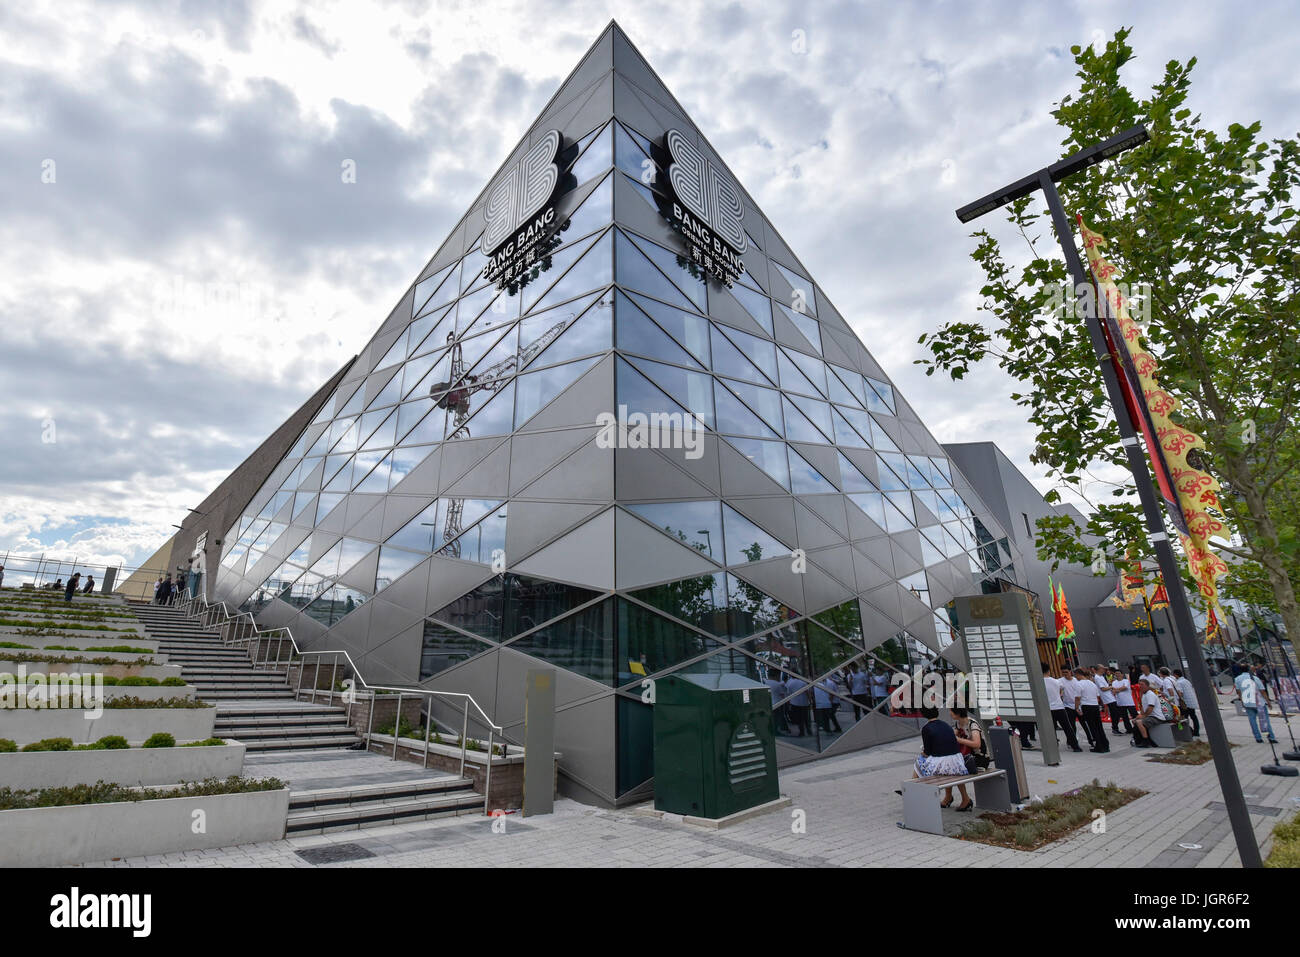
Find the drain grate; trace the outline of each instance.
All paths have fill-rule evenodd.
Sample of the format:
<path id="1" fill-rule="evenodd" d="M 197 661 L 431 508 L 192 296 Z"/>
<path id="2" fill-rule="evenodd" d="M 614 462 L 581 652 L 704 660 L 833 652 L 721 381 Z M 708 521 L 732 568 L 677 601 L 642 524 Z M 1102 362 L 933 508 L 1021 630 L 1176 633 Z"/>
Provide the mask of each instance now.
<path id="1" fill-rule="evenodd" d="M 317 866 L 327 864 L 344 862 L 375 857 L 373 853 L 361 845 L 354 843 L 340 843 L 296 850 L 296 854 L 307 862 Z"/>

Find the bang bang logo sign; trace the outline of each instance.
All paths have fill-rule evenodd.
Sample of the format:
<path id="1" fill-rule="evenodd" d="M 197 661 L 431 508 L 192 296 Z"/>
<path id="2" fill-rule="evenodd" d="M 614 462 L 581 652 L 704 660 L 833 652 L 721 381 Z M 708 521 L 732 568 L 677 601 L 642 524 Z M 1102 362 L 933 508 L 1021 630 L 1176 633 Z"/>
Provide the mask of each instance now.
<path id="1" fill-rule="evenodd" d="M 744 208 L 739 187 L 729 174 L 693 145 L 680 130 L 672 129 L 665 134 L 662 145 L 667 161 L 667 177 L 672 196 L 660 204 L 664 216 L 686 241 L 690 260 L 705 273 L 728 287 L 744 272 L 742 256 L 748 245 L 743 223 Z"/>
<path id="2" fill-rule="evenodd" d="M 489 193 L 484 206 L 485 228 L 481 245 L 488 260 L 483 275 L 500 289 L 507 289 L 512 293 L 533 278 L 550 252 L 559 243 L 556 233 L 567 225 L 558 223 L 556 203 L 563 188 L 559 162 L 563 141 L 560 131 L 550 129 L 516 164 L 504 171 L 499 182 Z"/>

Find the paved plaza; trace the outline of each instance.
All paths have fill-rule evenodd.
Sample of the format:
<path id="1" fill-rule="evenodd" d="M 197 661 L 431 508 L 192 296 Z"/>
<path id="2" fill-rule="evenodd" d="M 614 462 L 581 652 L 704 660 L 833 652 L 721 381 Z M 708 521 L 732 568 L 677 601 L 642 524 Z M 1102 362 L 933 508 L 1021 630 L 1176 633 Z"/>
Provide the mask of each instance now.
<path id="1" fill-rule="evenodd" d="M 649 804 L 612 812 L 561 799 L 554 814 L 523 819 L 513 814 L 496 824 L 478 815 L 288 839 L 260 844 L 103 862 L 111 867 L 511 866 L 567 867 L 778 866 L 1007 866 L 1011 867 L 1106 866 L 1237 867 L 1238 860 L 1213 765 L 1181 766 L 1148 762 L 1152 751 L 1132 749 L 1121 736 L 1109 755 L 1064 753 L 1060 767 L 1044 768 L 1039 751 L 1025 753 L 1031 792 L 1041 796 L 1064 792 L 1093 780 L 1146 790 L 1147 795 L 1107 815 L 1105 833 L 1095 834 L 1088 828 L 1035 852 L 1017 851 L 900 829 L 901 799 L 893 792 L 909 774 L 919 741 L 904 741 L 783 771 L 781 784 L 793 805 L 715 831 L 652 814 Z M 1260 775 L 1259 766 L 1272 760 L 1268 745 L 1253 742 L 1246 719 L 1224 710 L 1224 717 L 1253 822 L 1265 856 L 1272 826 L 1300 809 L 1300 779 Z M 362 771 L 376 780 L 405 779 L 420 769 L 363 753 L 316 755 L 300 752 L 250 757 L 245 773 L 286 778 L 297 789 L 326 786 Z M 1280 751 L 1291 746 L 1282 720 L 1275 719 Z M 947 810 L 944 820 L 954 829 L 970 817 Z"/>

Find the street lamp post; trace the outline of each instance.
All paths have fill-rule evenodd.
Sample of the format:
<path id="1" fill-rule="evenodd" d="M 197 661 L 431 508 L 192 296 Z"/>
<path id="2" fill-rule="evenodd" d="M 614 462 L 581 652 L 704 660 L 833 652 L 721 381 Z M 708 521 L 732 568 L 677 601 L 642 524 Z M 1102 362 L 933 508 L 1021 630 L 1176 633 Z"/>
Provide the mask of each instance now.
<path id="1" fill-rule="evenodd" d="M 959 220 L 965 224 L 1014 200 L 1042 190 L 1080 305 L 1090 296 L 1096 307 L 1082 309 L 1147 524 L 1148 538 L 1154 550 L 1168 591 L 1175 627 L 1175 642 L 1188 662 L 1188 676 L 1201 700 L 1214 701 L 1214 693 L 1205 663 L 1196 644 L 1196 630 L 1175 557 L 1136 427 L 1128 411 L 1102 325 L 1102 309 L 1110 309 L 1110 303 L 1095 295 L 1074 242 L 1069 222 L 1056 188 L 1056 183 L 1148 141 L 1146 128 L 1138 125 L 1031 174 L 955 211 Z M 1261 857 L 1218 708 L 1207 708 L 1204 715 L 1206 732 L 1243 867 L 1262 867 Z"/>

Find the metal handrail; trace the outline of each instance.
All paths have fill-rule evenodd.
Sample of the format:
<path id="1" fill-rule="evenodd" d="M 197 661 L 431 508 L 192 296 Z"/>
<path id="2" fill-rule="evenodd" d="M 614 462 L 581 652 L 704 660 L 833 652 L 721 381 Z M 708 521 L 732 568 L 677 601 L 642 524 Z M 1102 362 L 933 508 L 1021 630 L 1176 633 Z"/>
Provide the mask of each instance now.
<path id="1" fill-rule="evenodd" d="M 393 760 L 397 761 L 402 697 L 409 694 L 439 698 L 456 698 L 464 701 L 462 722 L 460 776 L 464 777 L 467 748 L 468 715 L 471 704 L 488 728 L 487 752 L 484 787 L 484 811 L 488 814 L 494 733 L 501 733 L 503 757 L 508 757 L 509 746 L 504 737 L 504 729 L 493 721 L 469 693 L 439 691 L 413 687 L 373 685 L 366 682 L 347 650 L 313 651 L 301 649 L 287 626 L 269 630 L 264 634 L 249 611 L 239 611 L 232 616 L 224 601 L 210 603 L 201 595 L 192 596 L 182 593 L 170 605 L 191 618 L 199 618 L 205 627 L 220 629 L 223 644 L 234 645 L 266 640 L 266 654 L 261 664 L 268 668 L 282 664 L 293 665 L 295 652 L 299 659 L 298 683 L 295 689 L 295 700 L 299 700 L 306 664 L 300 660 L 310 656 L 333 657 L 329 699 L 332 706 L 340 655 L 345 660 L 355 680 L 372 693 L 365 738 L 366 750 L 370 748 L 377 692 L 397 693 L 397 702 L 393 732 Z M 433 708 L 427 707 L 426 714 L 423 766 L 427 769 Z M 251 629 L 252 635 L 228 639 L 225 627 L 232 624 Z M 286 636 L 291 645 L 288 662 L 281 661 L 281 650 Z M 311 700 L 315 703 L 320 667 L 318 660 Z M 276 641 L 276 660 L 271 662 L 269 649 L 271 639 Z M 250 652 L 255 670 L 259 666 L 255 649 Z M 348 701 L 349 720 L 352 701 Z"/>

